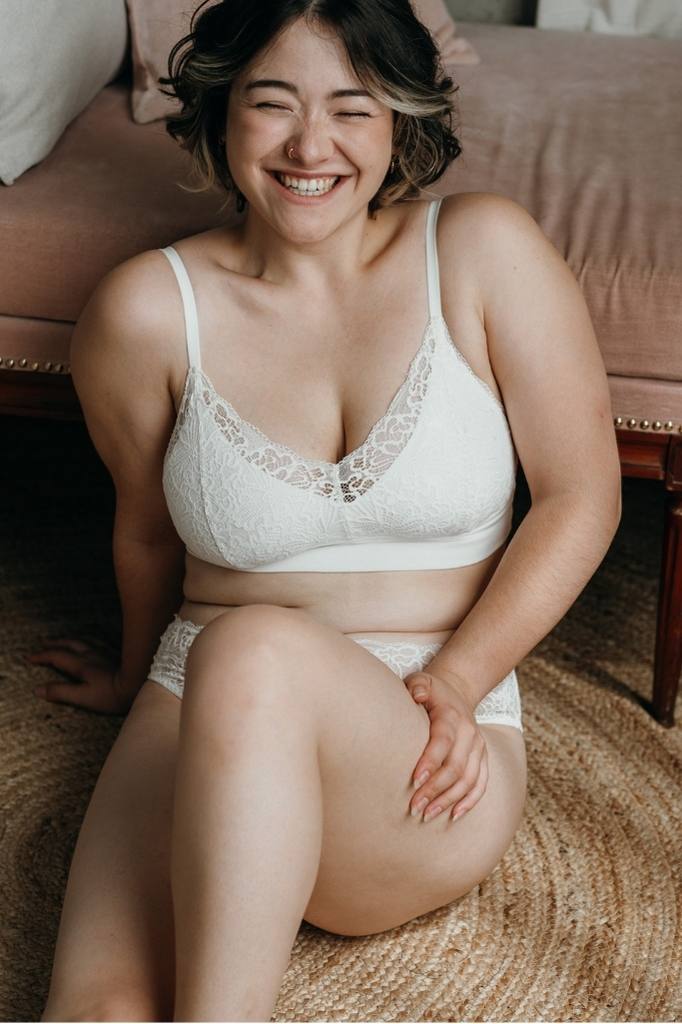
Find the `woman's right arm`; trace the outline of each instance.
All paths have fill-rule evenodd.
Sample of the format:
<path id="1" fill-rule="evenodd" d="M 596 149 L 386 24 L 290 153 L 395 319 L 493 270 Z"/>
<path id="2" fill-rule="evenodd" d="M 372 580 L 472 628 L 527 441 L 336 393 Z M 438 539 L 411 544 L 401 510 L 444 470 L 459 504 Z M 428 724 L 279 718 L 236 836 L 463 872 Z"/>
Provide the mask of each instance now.
<path id="1" fill-rule="evenodd" d="M 81 681 L 49 683 L 46 697 L 111 713 L 126 713 L 146 678 L 160 635 L 182 602 L 185 550 L 169 515 L 162 487 L 163 457 L 176 419 L 170 383 L 170 354 L 182 320 L 181 306 L 168 301 L 158 253 L 151 251 L 140 254 L 113 269 L 102 279 L 79 317 L 71 340 L 71 372 L 91 439 L 111 475 L 115 487 L 116 501 L 113 534 L 113 560 L 122 614 L 122 646 L 119 663 L 106 670 L 89 656 L 78 641 L 68 650 L 43 652 L 41 662 L 52 664 Z"/>

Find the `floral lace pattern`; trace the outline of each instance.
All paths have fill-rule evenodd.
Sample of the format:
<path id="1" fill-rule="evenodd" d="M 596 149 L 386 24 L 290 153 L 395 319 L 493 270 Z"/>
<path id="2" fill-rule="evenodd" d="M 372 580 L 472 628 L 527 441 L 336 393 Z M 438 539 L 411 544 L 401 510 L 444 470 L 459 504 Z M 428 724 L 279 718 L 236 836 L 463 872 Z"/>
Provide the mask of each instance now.
<path id="1" fill-rule="evenodd" d="M 149 678 L 163 686 L 180 698 L 183 696 L 185 663 L 189 649 L 203 626 L 188 620 L 182 620 L 176 615 L 163 633 L 149 673 Z M 423 669 L 442 647 L 442 642 L 421 643 L 399 640 L 389 642 L 366 637 L 349 637 L 383 662 L 402 679 L 409 673 Z M 516 673 L 513 669 L 476 707 L 474 715 L 477 722 L 511 725 L 523 731 L 521 703 Z"/>
<path id="2" fill-rule="evenodd" d="M 442 642 L 419 643 L 414 641 L 390 641 L 351 637 L 356 642 L 368 650 L 383 662 L 402 679 L 410 673 L 422 670 L 441 648 Z M 493 690 L 489 692 L 477 706 L 474 713 L 475 720 L 480 723 L 492 723 L 512 725 L 523 731 L 519 689 L 515 670 L 511 671 Z"/>
<path id="3" fill-rule="evenodd" d="M 337 463 L 306 459 L 285 445 L 273 442 L 256 427 L 243 420 L 197 368 L 191 366 L 164 462 L 163 485 L 168 508 L 177 532 L 192 555 L 206 562 L 247 571 L 272 571 L 284 559 L 321 547 L 389 540 L 395 543 L 461 537 L 464 548 L 470 535 L 507 515 L 512 505 L 516 474 L 514 445 L 503 408 L 459 357 L 438 316 L 431 321 L 402 385 L 363 443 Z M 488 543 L 467 550 L 473 562 L 484 557 L 505 539 L 495 534 Z"/>
<path id="4" fill-rule="evenodd" d="M 201 376 L 202 384 L 199 388 L 199 396 L 225 439 L 240 457 L 272 476 L 296 487 L 342 503 L 353 502 L 375 484 L 399 455 L 414 431 L 427 390 L 432 370 L 432 357 L 435 344 L 434 322 L 429 321 L 420 346 L 410 364 L 406 375 L 384 414 L 373 426 L 364 442 L 337 463 L 305 458 L 286 445 L 273 441 L 256 426 L 241 417 L 227 399 L 218 394 L 206 374 L 194 367 L 190 369 L 178 420 L 184 422 L 186 406 L 193 396 L 197 383 L 193 378 L 193 369 Z M 168 449 L 169 454 L 176 438 L 172 435 Z"/>

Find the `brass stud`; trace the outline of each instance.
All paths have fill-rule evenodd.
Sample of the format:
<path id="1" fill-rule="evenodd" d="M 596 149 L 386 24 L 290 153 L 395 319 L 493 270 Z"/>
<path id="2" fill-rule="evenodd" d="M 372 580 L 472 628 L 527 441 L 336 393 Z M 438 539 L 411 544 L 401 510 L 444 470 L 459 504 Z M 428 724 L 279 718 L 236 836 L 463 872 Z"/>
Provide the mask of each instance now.
<path id="1" fill-rule="evenodd" d="M 32 362 L 31 367 L 32 370 L 35 371 L 39 369 L 39 363 L 37 362 Z"/>
<path id="2" fill-rule="evenodd" d="M 44 366 L 45 370 L 50 371 L 52 368 L 52 362 L 47 360 L 44 364 Z"/>
<path id="3" fill-rule="evenodd" d="M 661 421 L 655 420 L 652 424 L 652 429 L 655 430 L 660 430 L 662 425 Z"/>
<path id="4" fill-rule="evenodd" d="M 12 368 L 14 367 L 15 361 L 13 358 L 7 358 L 6 363 L 7 367 L 11 369 Z"/>
<path id="5" fill-rule="evenodd" d="M 623 418 L 621 416 L 617 416 L 616 418 L 615 416 L 614 422 L 615 426 L 619 427 L 622 426 L 623 422 Z"/>
<path id="6" fill-rule="evenodd" d="M 56 363 L 55 365 L 54 363 L 54 368 L 55 372 L 61 373 L 62 371 L 62 364 L 60 363 Z"/>
<path id="7" fill-rule="evenodd" d="M 64 372 L 66 373 L 70 373 L 70 363 L 69 365 L 68 363 L 64 365 Z"/>
<path id="8" fill-rule="evenodd" d="M 19 361 L 19 366 L 23 368 L 27 367 L 27 359 L 23 356 Z"/>
<path id="9" fill-rule="evenodd" d="M 3 357 L 0 357 L 0 365 L 2 365 L 3 361 Z"/>
<path id="10" fill-rule="evenodd" d="M 645 419 L 644 419 L 640 421 L 640 427 L 643 429 L 647 429 L 649 426 L 649 421 Z"/>
<path id="11" fill-rule="evenodd" d="M 666 421 L 664 425 L 664 430 L 668 431 L 673 429 L 674 425 L 672 421 Z"/>
<path id="12" fill-rule="evenodd" d="M 632 418 L 629 418 L 627 422 L 627 427 L 632 429 L 636 427 L 637 423 L 636 419 Z"/>

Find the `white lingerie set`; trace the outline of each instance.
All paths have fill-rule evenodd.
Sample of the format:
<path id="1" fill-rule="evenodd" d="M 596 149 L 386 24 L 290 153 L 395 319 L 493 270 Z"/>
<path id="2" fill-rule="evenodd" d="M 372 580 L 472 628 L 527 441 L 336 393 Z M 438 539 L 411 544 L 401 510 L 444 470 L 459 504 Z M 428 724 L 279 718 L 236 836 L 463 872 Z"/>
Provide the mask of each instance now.
<path id="1" fill-rule="evenodd" d="M 172 520 L 189 553 L 206 562 L 250 572 L 363 572 L 442 569 L 477 563 L 498 549 L 510 535 L 518 458 L 503 405 L 484 381 L 476 375 L 453 342 L 441 310 L 436 227 L 441 198 L 429 204 L 426 221 L 426 263 L 429 317 L 420 345 L 396 394 L 363 443 L 337 463 L 305 458 L 287 446 L 271 440 L 218 393 L 201 368 L 197 310 L 191 282 L 181 258 L 172 245 L 162 249 L 175 272 L 183 300 L 189 366 L 180 407 L 163 463 L 163 488 Z M 175 615 L 162 635 L 148 677 L 182 698 L 185 661 L 190 645 L 203 626 Z M 351 637 L 401 677 L 426 666 L 443 643 Z M 517 676 L 513 668 L 475 708 L 476 721 L 512 725 L 523 731 Z"/>

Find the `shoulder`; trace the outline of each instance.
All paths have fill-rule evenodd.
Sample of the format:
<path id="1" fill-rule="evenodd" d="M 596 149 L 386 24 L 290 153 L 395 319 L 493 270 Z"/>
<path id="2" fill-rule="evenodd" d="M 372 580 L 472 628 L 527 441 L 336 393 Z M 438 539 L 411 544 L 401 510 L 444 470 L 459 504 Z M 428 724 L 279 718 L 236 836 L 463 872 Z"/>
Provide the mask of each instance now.
<path id="1" fill-rule="evenodd" d="M 439 214 L 438 225 L 439 236 L 446 242 L 466 237 L 467 241 L 467 253 L 475 254 L 479 251 L 489 255 L 490 246 L 521 244 L 525 241 L 539 241 L 543 239 L 547 245 L 551 244 L 531 214 L 518 202 L 502 194 L 481 192 L 468 192 L 448 195 L 443 200 Z"/>
<path id="2" fill-rule="evenodd" d="M 465 264 L 471 272 L 483 302 L 487 295 L 494 295 L 501 283 L 523 279 L 530 288 L 539 263 L 543 263 L 543 273 L 549 272 L 561 278 L 571 273 L 562 256 L 533 217 L 521 204 L 506 196 L 495 193 L 471 192 L 446 196 L 442 203 L 438 221 L 439 250 L 443 248 L 446 261 L 450 259 L 460 265 Z"/>
<path id="3" fill-rule="evenodd" d="M 149 250 L 133 256 L 112 268 L 101 278 L 80 315 L 79 322 L 96 314 L 107 321 L 116 320 L 119 326 L 150 327 L 165 317 L 164 303 L 159 301 L 167 297 L 173 277 L 172 270 L 166 257 L 158 250 Z"/>
<path id="4" fill-rule="evenodd" d="M 85 355 L 90 365 L 96 357 L 110 365 L 125 367 L 130 371 L 135 369 L 167 387 L 184 358 L 184 322 L 181 297 L 175 275 L 167 257 L 158 248 L 136 254 L 109 270 L 99 282 L 80 314 L 71 339 L 72 366 Z M 97 346 L 93 346 L 93 337 L 97 338 Z"/>
<path id="5" fill-rule="evenodd" d="M 502 194 L 489 192 L 461 192 L 447 195 L 442 199 L 439 221 L 452 226 L 459 221 L 466 221 L 467 226 L 479 225 L 483 227 L 492 223 L 525 225 L 537 224 L 526 208 L 511 198 Z"/>

